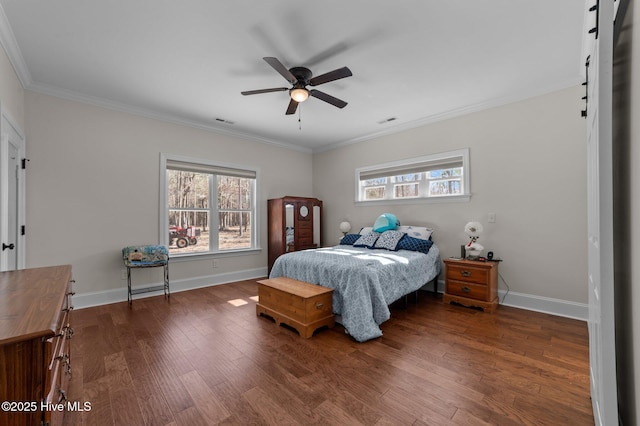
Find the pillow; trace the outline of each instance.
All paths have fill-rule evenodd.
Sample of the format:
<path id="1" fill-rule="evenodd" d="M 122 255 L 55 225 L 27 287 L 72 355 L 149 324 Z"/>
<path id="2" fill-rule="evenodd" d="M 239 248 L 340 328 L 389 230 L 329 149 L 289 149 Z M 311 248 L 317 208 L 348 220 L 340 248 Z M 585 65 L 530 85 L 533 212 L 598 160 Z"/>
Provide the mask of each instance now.
<path id="1" fill-rule="evenodd" d="M 431 240 L 427 240 L 418 238 L 414 238 L 407 234 L 400 240 L 397 246 L 397 250 L 401 249 L 406 250 L 428 253 L 433 243 Z"/>
<path id="2" fill-rule="evenodd" d="M 380 233 L 376 232 L 371 232 L 365 235 L 361 235 L 358 239 L 353 245 L 355 247 L 360 247 L 373 248 L 376 242 L 380 235 Z"/>
<path id="3" fill-rule="evenodd" d="M 362 236 L 359 234 L 346 234 L 341 240 L 339 244 L 342 245 L 352 245 Z"/>
<path id="4" fill-rule="evenodd" d="M 384 213 L 378 217 L 374 223 L 373 227 L 373 231 L 378 232 L 383 232 L 389 230 L 394 230 L 399 226 L 399 222 L 395 215 L 388 213 Z"/>
<path id="5" fill-rule="evenodd" d="M 373 231 L 373 227 L 362 227 L 359 233 L 361 235 L 365 235 Z"/>
<path id="6" fill-rule="evenodd" d="M 390 230 L 382 233 L 375 243 L 374 248 L 379 249 L 385 249 L 393 251 L 397 251 L 398 249 L 397 247 L 399 242 L 406 234 L 402 232 L 394 230 Z"/>
<path id="7" fill-rule="evenodd" d="M 433 229 L 425 227 L 415 226 L 398 226 L 397 230 L 403 232 L 412 237 L 426 240 L 430 240 L 433 232 Z"/>

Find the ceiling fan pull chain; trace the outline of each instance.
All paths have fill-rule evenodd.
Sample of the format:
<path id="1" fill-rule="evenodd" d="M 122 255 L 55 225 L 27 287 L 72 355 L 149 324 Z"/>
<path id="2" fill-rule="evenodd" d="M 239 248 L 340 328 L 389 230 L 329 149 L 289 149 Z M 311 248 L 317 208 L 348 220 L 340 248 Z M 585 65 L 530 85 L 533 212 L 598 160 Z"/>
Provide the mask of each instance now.
<path id="1" fill-rule="evenodd" d="M 299 128 L 300 132 L 302 130 L 301 125 L 301 109 L 302 109 L 300 105 L 298 109 L 299 117 L 298 121 L 299 123 Z"/>

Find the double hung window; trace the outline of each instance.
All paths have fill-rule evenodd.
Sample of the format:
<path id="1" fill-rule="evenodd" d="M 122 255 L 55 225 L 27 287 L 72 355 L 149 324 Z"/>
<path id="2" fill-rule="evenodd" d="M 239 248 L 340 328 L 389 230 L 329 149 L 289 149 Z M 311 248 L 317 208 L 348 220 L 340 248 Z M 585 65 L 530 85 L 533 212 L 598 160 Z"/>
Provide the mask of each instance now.
<path id="1" fill-rule="evenodd" d="M 162 155 L 161 160 L 162 185 L 161 224 L 161 240 L 168 246 L 171 255 L 203 254 L 242 251 L 256 248 L 256 195 L 257 171 L 247 168 L 173 156 Z"/>

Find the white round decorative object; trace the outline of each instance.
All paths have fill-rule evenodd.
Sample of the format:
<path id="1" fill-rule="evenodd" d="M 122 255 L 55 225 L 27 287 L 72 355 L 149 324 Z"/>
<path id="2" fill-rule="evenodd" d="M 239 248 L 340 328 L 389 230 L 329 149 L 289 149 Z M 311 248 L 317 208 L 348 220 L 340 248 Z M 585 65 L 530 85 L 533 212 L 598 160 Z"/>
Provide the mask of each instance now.
<path id="1" fill-rule="evenodd" d="M 341 222 L 339 226 L 340 231 L 344 234 L 348 233 L 351 229 L 351 225 L 349 222 L 345 221 L 343 222 Z"/>

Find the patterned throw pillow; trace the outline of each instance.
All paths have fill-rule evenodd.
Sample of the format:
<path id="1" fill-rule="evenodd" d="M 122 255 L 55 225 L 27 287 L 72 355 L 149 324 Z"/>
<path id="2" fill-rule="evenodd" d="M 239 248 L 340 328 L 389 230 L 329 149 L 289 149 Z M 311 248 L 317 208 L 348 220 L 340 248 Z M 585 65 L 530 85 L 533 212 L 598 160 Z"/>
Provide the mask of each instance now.
<path id="1" fill-rule="evenodd" d="M 430 240 L 421 239 L 412 237 L 406 234 L 400 241 L 397 247 L 398 250 L 402 249 L 406 250 L 428 253 L 430 249 L 434 242 Z"/>
<path id="2" fill-rule="evenodd" d="M 417 226 L 399 226 L 396 230 L 404 232 L 411 237 L 428 240 L 430 239 L 433 232 L 433 229 L 425 227 Z"/>
<path id="3" fill-rule="evenodd" d="M 360 247 L 373 248 L 377 240 L 381 234 L 377 232 L 371 232 L 367 234 L 360 236 L 360 238 L 352 245 L 355 247 Z"/>
<path id="4" fill-rule="evenodd" d="M 341 240 L 339 244 L 342 245 L 352 245 L 362 236 L 359 234 L 346 234 Z"/>
<path id="5" fill-rule="evenodd" d="M 389 230 L 382 233 L 375 243 L 374 248 L 387 249 L 387 250 L 396 251 L 398 250 L 397 246 L 400 241 L 406 234 L 403 232 L 393 230 Z"/>

